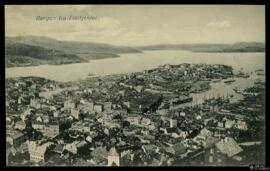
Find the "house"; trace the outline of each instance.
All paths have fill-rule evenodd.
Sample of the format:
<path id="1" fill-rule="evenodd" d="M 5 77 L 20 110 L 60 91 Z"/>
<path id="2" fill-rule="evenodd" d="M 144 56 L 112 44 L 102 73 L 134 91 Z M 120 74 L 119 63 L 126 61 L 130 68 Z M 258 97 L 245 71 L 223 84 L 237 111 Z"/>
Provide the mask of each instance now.
<path id="1" fill-rule="evenodd" d="M 78 150 L 86 145 L 88 143 L 84 140 L 82 141 L 75 141 L 71 143 L 66 144 L 64 147 L 64 149 L 65 149 L 70 152 L 74 154 L 77 154 Z"/>
<path id="2" fill-rule="evenodd" d="M 196 140 L 198 142 L 199 141 L 203 141 L 204 142 L 207 138 L 208 137 L 213 135 L 213 133 L 207 129 L 205 128 L 203 128 L 197 136 L 193 138 L 195 142 Z"/>
<path id="3" fill-rule="evenodd" d="M 119 95 L 124 96 L 125 94 L 125 90 L 119 90 L 118 93 Z M 120 84 L 121 84 L 121 83 L 120 82 Z"/>
<path id="4" fill-rule="evenodd" d="M 31 97 L 30 102 L 30 106 L 36 108 L 37 109 L 41 108 L 40 100 L 38 99 L 32 99 Z"/>
<path id="5" fill-rule="evenodd" d="M 159 115 L 165 116 L 168 115 L 169 110 L 167 109 L 158 109 L 160 110 L 156 110 L 156 113 Z"/>
<path id="6" fill-rule="evenodd" d="M 223 128 L 224 126 L 224 122 L 218 122 L 217 125 L 218 127 Z"/>
<path id="7" fill-rule="evenodd" d="M 24 130 L 26 127 L 26 125 L 24 121 L 20 120 L 21 121 L 17 121 L 15 124 L 15 129 L 22 130 Z"/>
<path id="8" fill-rule="evenodd" d="M 53 117 L 57 118 L 58 116 L 59 118 L 59 111 L 53 111 Z"/>
<path id="9" fill-rule="evenodd" d="M 71 114 L 75 119 L 80 120 L 81 116 L 80 118 L 80 114 L 79 110 L 75 109 L 71 109 Z"/>
<path id="10" fill-rule="evenodd" d="M 91 124 L 89 123 L 84 123 L 83 126 L 83 132 L 86 133 L 90 133 L 91 129 Z"/>
<path id="11" fill-rule="evenodd" d="M 219 140 L 218 138 L 210 136 L 208 136 L 205 140 L 204 142 L 203 140 L 203 147 L 206 149 L 213 147 Z"/>
<path id="12" fill-rule="evenodd" d="M 62 153 L 64 150 L 64 145 L 62 144 L 56 144 L 52 150 L 54 152 L 59 153 L 57 154 L 62 154 Z"/>
<path id="13" fill-rule="evenodd" d="M 80 122 L 73 122 L 71 126 L 72 127 L 68 129 L 74 131 L 83 132 L 84 130 L 85 129 L 87 131 L 87 127 L 85 128 L 84 127 L 82 121 L 78 121 Z M 90 127 L 89 128 L 90 130 Z"/>
<path id="14" fill-rule="evenodd" d="M 16 149 L 12 146 L 13 147 L 6 148 L 6 164 L 8 167 L 9 163 L 9 156 L 15 156 L 16 154 Z"/>
<path id="15" fill-rule="evenodd" d="M 103 111 L 103 106 L 101 105 L 96 105 L 98 104 L 94 105 L 94 108 L 93 108 L 95 112 L 100 113 Z"/>
<path id="16" fill-rule="evenodd" d="M 237 120 L 236 124 L 235 122 L 235 126 L 237 129 L 244 130 L 248 130 L 247 123 L 243 121 L 239 120 Z"/>
<path id="17" fill-rule="evenodd" d="M 32 110 L 28 109 L 27 110 L 23 112 L 20 116 L 20 118 L 24 121 L 25 120 L 27 116 L 31 115 L 31 111 Z"/>
<path id="18" fill-rule="evenodd" d="M 6 141 L 8 142 L 15 147 L 19 147 L 22 143 L 26 141 L 26 138 L 24 134 L 18 131 L 11 131 L 7 132 L 7 134 Z"/>
<path id="19" fill-rule="evenodd" d="M 151 144 L 145 144 L 147 145 L 142 145 L 142 149 L 144 152 L 145 153 L 149 155 L 150 155 L 157 152 L 159 149 L 159 147 L 155 145 Z"/>
<path id="20" fill-rule="evenodd" d="M 116 150 L 114 146 L 113 148 L 111 148 L 108 154 L 108 162 L 107 166 L 114 166 L 114 165 L 116 166 L 120 166 L 120 156 L 118 152 Z"/>
<path id="21" fill-rule="evenodd" d="M 86 102 L 83 104 L 79 104 L 77 108 L 80 110 L 89 111 L 90 113 L 94 112 L 94 103 L 92 102 Z"/>
<path id="22" fill-rule="evenodd" d="M 176 144 L 175 144 L 169 147 L 163 147 L 166 153 L 167 153 L 174 156 L 179 156 L 184 153 L 185 153 L 187 149 L 186 148 L 182 143 L 178 143 Z"/>
<path id="23" fill-rule="evenodd" d="M 138 125 L 139 123 L 140 118 L 136 115 L 131 115 L 127 116 L 126 120 L 132 125 Z"/>
<path id="24" fill-rule="evenodd" d="M 128 114 L 126 113 L 128 112 L 127 109 L 118 109 L 113 111 L 116 111 L 114 112 L 123 116 Z"/>
<path id="25" fill-rule="evenodd" d="M 112 112 L 112 102 L 105 102 L 104 105 L 104 111 L 109 113 Z"/>
<path id="26" fill-rule="evenodd" d="M 228 159 L 228 157 L 232 157 L 236 155 L 242 151 L 241 147 L 235 142 L 233 138 L 227 137 L 221 140 L 220 140 L 216 138 L 212 137 L 212 141 L 211 144 L 213 145 L 209 145 L 207 149 L 206 148 L 204 156 L 205 160 L 205 164 L 210 165 L 221 165 L 225 163 Z"/>
<path id="27" fill-rule="evenodd" d="M 90 132 L 90 134 L 86 137 L 86 141 L 89 141 L 87 142 L 92 143 L 95 137 L 96 138 L 98 135 L 98 133 L 94 132 Z"/>
<path id="28" fill-rule="evenodd" d="M 177 126 L 177 119 L 171 118 L 170 119 L 170 128 L 178 127 Z"/>
<path id="29" fill-rule="evenodd" d="M 121 127 L 120 123 L 116 121 L 112 121 L 111 119 L 111 121 L 107 120 L 104 122 L 103 121 L 103 125 L 108 128 L 112 129 L 113 128 L 120 128 Z"/>
<path id="30" fill-rule="evenodd" d="M 185 117 L 186 116 L 185 112 L 180 112 L 180 116 Z"/>
<path id="31" fill-rule="evenodd" d="M 70 100 L 68 100 L 64 102 L 64 109 L 74 109 L 75 107 L 75 103 Z"/>
<path id="32" fill-rule="evenodd" d="M 227 129 L 232 128 L 235 124 L 235 120 L 231 120 L 227 119 L 225 122 L 225 128 Z"/>
<path id="33" fill-rule="evenodd" d="M 141 124 L 146 126 L 151 124 L 151 120 L 148 118 L 142 118 L 141 123 Z"/>
<path id="34" fill-rule="evenodd" d="M 135 86 L 134 88 L 138 93 L 139 91 L 139 93 L 143 91 L 144 87 L 145 86 Z"/>
<path id="35" fill-rule="evenodd" d="M 36 122 L 38 121 L 32 123 L 32 128 L 33 128 L 37 130 L 44 130 L 45 128 L 45 127 L 44 123 L 40 122 Z"/>
<path id="36" fill-rule="evenodd" d="M 48 142 L 44 144 L 40 145 L 38 144 L 34 141 L 29 141 L 28 144 L 28 149 L 30 156 L 30 160 L 36 162 L 40 162 L 40 161 L 44 162 L 45 161 L 48 148 L 53 144 L 49 142 Z"/>
<path id="37" fill-rule="evenodd" d="M 43 136 L 47 137 L 52 138 L 56 137 L 60 132 L 60 126 L 57 124 L 50 124 L 45 126 L 43 132 L 42 130 Z"/>
<path id="38" fill-rule="evenodd" d="M 127 107 L 129 110 L 130 106 L 130 102 L 123 102 L 123 105 Z"/>
<path id="39" fill-rule="evenodd" d="M 50 121 L 50 117 L 47 115 L 42 115 L 42 119 L 44 123 L 49 123 Z"/>

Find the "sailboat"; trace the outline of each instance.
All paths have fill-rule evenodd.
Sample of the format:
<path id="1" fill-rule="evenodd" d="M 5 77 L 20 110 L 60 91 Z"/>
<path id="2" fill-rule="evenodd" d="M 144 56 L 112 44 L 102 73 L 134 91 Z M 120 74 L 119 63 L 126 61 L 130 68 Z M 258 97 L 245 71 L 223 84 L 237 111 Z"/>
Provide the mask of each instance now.
<path id="1" fill-rule="evenodd" d="M 242 92 L 236 87 L 233 88 L 234 92 L 235 92 L 239 94 Z"/>

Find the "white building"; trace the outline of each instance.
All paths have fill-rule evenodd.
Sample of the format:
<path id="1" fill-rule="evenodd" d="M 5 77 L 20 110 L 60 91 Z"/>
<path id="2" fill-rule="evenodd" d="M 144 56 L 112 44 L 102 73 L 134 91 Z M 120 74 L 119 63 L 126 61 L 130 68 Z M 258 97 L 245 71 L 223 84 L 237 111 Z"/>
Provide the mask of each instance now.
<path id="1" fill-rule="evenodd" d="M 48 147 L 52 145 L 53 144 L 49 142 L 42 145 L 38 145 L 35 141 L 29 141 L 28 144 L 28 149 L 30 156 L 30 160 L 36 162 L 40 162 L 40 161 L 44 162 L 45 160 L 45 154 L 47 151 Z"/>
<path id="2" fill-rule="evenodd" d="M 175 119 L 170 118 L 170 128 L 178 127 L 177 126 L 177 120 Z"/>

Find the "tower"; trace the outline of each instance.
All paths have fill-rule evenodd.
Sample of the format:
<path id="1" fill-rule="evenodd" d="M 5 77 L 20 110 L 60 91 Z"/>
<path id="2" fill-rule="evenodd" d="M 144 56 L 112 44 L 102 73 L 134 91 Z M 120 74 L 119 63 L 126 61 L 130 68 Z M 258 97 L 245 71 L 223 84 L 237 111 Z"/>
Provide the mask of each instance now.
<path id="1" fill-rule="evenodd" d="M 111 148 L 108 154 L 108 165 L 106 166 L 114 166 L 112 165 L 120 166 L 120 157 L 118 153 L 115 148 L 114 146 L 113 148 Z"/>

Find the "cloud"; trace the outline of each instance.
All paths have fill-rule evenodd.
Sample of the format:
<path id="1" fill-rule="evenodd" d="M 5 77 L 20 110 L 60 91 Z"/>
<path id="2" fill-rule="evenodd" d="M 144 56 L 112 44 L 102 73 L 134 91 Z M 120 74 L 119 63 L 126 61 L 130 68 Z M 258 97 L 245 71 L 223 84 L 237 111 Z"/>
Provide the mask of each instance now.
<path id="1" fill-rule="evenodd" d="M 209 28 L 230 28 L 232 26 L 231 22 L 227 20 L 222 20 L 224 21 L 220 21 L 207 23 L 206 27 Z"/>

